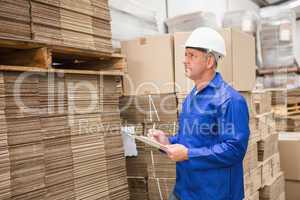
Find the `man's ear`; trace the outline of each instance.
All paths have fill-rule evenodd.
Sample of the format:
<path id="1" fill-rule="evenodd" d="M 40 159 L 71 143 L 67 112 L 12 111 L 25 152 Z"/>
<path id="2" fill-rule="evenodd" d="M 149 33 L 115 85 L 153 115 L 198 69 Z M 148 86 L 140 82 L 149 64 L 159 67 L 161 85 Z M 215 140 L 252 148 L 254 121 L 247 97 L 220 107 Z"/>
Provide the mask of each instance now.
<path id="1" fill-rule="evenodd" d="M 207 57 L 207 67 L 208 69 L 215 68 L 215 60 L 213 56 L 214 55 L 208 54 Z"/>

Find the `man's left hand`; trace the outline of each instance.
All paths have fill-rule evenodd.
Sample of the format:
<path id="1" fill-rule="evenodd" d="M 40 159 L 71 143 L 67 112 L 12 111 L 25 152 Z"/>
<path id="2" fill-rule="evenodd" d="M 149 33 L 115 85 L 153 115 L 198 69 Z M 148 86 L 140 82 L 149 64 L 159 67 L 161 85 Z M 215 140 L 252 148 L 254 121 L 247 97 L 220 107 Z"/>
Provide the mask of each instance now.
<path id="1" fill-rule="evenodd" d="M 178 162 L 186 160 L 188 160 L 188 149 L 183 145 L 179 144 L 175 144 L 173 145 L 167 145 L 167 153 L 169 158 L 173 161 Z"/>

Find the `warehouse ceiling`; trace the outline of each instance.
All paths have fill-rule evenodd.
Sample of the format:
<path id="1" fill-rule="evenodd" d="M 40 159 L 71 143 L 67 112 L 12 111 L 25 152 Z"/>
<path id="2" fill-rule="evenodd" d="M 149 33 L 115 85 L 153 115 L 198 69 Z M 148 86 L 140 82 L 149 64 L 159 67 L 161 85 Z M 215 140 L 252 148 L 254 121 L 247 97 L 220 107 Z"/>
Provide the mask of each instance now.
<path id="1" fill-rule="evenodd" d="M 285 3 L 290 1 L 292 0 L 251 0 L 261 7 L 264 7 L 273 5 L 277 5 L 283 3 Z"/>
<path id="2" fill-rule="evenodd" d="M 293 9 L 296 13 L 297 17 L 297 20 L 300 20 L 300 0 L 251 0 L 261 7 L 274 6 L 276 5 L 281 6 L 288 8 L 289 8 Z"/>

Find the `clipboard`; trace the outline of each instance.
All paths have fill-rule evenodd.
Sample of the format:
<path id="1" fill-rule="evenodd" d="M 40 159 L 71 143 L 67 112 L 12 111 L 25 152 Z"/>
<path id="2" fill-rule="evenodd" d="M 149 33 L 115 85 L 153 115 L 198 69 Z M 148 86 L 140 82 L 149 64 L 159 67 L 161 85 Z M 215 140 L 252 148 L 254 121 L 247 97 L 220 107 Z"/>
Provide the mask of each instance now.
<path id="1" fill-rule="evenodd" d="M 128 134 L 129 136 L 146 144 L 150 146 L 155 148 L 160 149 L 166 152 L 167 151 L 167 147 L 164 145 L 146 136 L 140 136 L 129 134 Z"/>

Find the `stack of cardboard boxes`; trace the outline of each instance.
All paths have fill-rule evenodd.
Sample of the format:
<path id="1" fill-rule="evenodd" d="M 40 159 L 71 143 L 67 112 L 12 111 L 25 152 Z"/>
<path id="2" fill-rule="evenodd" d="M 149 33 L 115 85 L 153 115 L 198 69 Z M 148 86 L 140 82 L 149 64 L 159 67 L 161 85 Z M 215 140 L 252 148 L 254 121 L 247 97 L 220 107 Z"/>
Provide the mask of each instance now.
<path id="1" fill-rule="evenodd" d="M 300 189 L 299 191 L 300 185 L 300 158 L 299 154 L 300 150 L 300 133 L 298 132 L 282 132 L 279 137 L 279 141 L 280 157 L 281 161 L 282 169 L 284 172 L 285 176 L 286 192 L 286 196 L 288 200 L 296 200 L 300 199 Z"/>
<path id="2" fill-rule="evenodd" d="M 247 173 L 245 179 L 247 184 L 247 178 L 251 179 L 255 182 L 260 181 L 260 185 L 255 185 L 257 186 L 256 190 L 260 189 L 259 190 L 259 199 L 285 199 L 284 178 L 283 174 L 280 168 L 280 160 L 278 148 L 278 132 L 276 132 L 274 116 L 273 112 L 271 110 L 271 93 L 267 91 L 262 90 L 253 91 L 248 94 L 243 94 L 246 98 L 250 109 L 251 123 L 251 128 L 255 128 L 258 132 L 255 140 L 255 144 L 257 148 L 257 155 L 258 165 L 256 169 L 260 174 L 259 179 L 254 178 L 255 176 L 251 175 L 247 177 Z M 251 138 L 249 145 L 251 146 Z"/>

